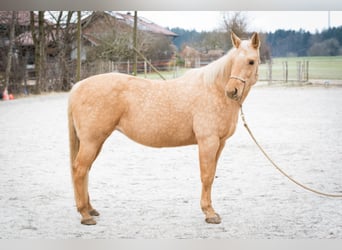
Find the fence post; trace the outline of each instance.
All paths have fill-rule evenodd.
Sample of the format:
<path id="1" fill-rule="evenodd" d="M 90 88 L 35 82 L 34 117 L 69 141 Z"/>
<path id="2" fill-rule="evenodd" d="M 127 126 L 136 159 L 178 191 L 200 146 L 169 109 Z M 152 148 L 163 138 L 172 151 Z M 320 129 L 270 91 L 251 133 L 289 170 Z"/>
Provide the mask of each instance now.
<path id="1" fill-rule="evenodd" d="M 130 62 L 131 61 L 127 60 L 127 74 L 130 74 Z"/>
<path id="2" fill-rule="evenodd" d="M 144 61 L 144 75 L 146 79 L 147 77 L 147 63 L 145 59 Z"/>
<path id="3" fill-rule="evenodd" d="M 307 60 L 306 63 L 306 80 L 308 83 L 309 79 L 309 60 Z"/>
<path id="4" fill-rule="evenodd" d="M 283 79 L 286 84 L 288 81 L 288 63 L 289 62 L 285 61 L 283 63 L 283 75 L 284 79 Z"/>
<path id="5" fill-rule="evenodd" d="M 272 59 L 268 60 L 268 68 L 269 78 L 268 81 L 269 79 L 269 84 L 272 84 L 272 60 L 270 60 Z"/>
<path id="6" fill-rule="evenodd" d="M 177 62 L 176 58 L 174 58 L 173 63 L 173 78 L 176 78 L 177 76 Z"/>
<path id="7" fill-rule="evenodd" d="M 300 82 L 301 82 L 301 62 L 299 61 L 296 62 L 297 68 L 297 81 Z"/>

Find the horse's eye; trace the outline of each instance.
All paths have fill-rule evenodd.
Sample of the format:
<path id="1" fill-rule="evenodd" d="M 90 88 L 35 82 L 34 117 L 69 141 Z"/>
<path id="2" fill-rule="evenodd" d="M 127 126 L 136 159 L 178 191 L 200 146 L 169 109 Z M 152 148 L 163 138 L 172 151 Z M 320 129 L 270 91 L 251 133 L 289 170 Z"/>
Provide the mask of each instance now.
<path id="1" fill-rule="evenodd" d="M 254 60 L 250 60 L 249 63 L 249 65 L 254 65 Z"/>

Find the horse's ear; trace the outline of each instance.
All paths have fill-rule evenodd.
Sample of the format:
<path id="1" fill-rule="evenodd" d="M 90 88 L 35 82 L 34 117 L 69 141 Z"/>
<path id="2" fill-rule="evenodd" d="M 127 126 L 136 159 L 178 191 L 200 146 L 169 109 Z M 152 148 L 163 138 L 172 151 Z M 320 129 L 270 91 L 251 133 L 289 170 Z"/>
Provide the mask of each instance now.
<path id="1" fill-rule="evenodd" d="M 238 48 L 240 46 L 241 42 L 240 38 L 236 35 L 235 34 L 232 30 L 231 33 L 231 37 L 232 43 L 235 48 Z"/>
<path id="2" fill-rule="evenodd" d="M 258 33 L 254 32 L 251 39 L 252 46 L 256 49 L 259 49 L 260 45 L 260 39 Z"/>

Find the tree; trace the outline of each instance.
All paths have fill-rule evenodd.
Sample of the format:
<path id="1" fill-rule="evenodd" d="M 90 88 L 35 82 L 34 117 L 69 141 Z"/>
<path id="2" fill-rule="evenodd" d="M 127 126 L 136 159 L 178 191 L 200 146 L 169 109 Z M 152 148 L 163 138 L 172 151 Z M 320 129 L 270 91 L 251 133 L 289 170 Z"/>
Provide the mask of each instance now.
<path id="1" fill-rule="evenodd" d="M 4 90 L 7 91 L 9 84 L 11 71 L 13 52 L 14 46 L 15 32 L 15 28 L 17 16 L 17 12 L 16 11 L 12 11 L 12 16 L 10 25 L 9 44 L 9 48 L 7 56 L 7 63 L 6 67 L 5 76 Z"/>
<path id="2" fill-rule="evenodd" d="M 35 23 L 35 16 L 33 11 L 30 11 L 30 22 L 32 38 L 34 43 L 35 49 L 35 61 L 36 83 L 35 88 L 34 90 L 35 94 L 40 94 L 42 89 L 42 84 L 45 82 L 43 78 L 44 78 L 45 54 L 45 31 L 44 27 L 45 23 L 44 16 L 44 11 L 39 11 L 38 14 L 38 32 Z"/>
<path id="3" fill-rule="evenodd" d="M 201 40 L 199 45 L 200 49 L 201 50 L 207 53 L 210 50 L 215 50 L 219 49 L 228 50 L 228 40 L 229 40 L 226 34 L 217 30 L 213 30 L 215 31 L 207 32 L 202 32 L 201 35 Z"/>
<path id="4" fill-rule="evenodd" d="M 270 46 L 272 50 L 273 56 L 279 57 L 290 56 L 324 56 L 339 55 L 341 50 L 341 43 L 339 39 L 342 41 L 342 25 L 341 27 L 328 29 L 321 32 L 322 33 L 317 32 L 313 34 L 303 30 L 296 31 L 292 30 L 284 30 L 280 29 L 272 33 L 267 33 L 267 37 L 266 41 Z"/>
<path id="5" fill-rule="evenodd" d="M 146 33 L 147 34 L 142 34 L 143 38 L 144 39 L 141 39 L 141 50 L 144 54 L 146 58 L 153 60 L 167 60 L 171 58 L 173 51 L 170 40 L 164 36 L 160 35 L 153 35 Z"/>
<path id="6" fill-rule="evenodd" d="M 247 30 L 248 26 L 247 22 L 247 18 L 244 14 L 243 12 L 238 11 L 236 12 L 224 12 L 223 15 L 223 25 L 224 29 L 226 32 L 228 37 L 230 38 L 231 31 L 232 32 L 234 32 L 238 37 L 247 38 L 248 33 Z M 229 47 L 231 48 L 232 46 L 231 41 L 232 40 L 228 39 Z"/>
<path id="7" fill-rule="evenodd" d="M 137 11 L 134 11 L 134 18 L 133 35 L 133 40 L 134 54 L 134 58 L 133 71 L 133 75 L 136 76 L 137 74 L 137 66 L 138 56 L 136 51 L 134 50 L 137 49 L 137 32 L 138 18 Z"/>
<path id="8" fill-rule="evenodd" d="M 96 46 L 94 46 L 87 51 L 87 61 L 92 62 L 99 58 L 116 62 L 125 61 L 129 60 L 130 62 L 134 61 L 135 53 L 133 46 L 147 58 L 152 60 L 161 59 L 169 59 L 173 52 L 171 40 L 163 35 L 156 34 L 148 31 L 139 29 L 138 22 L 136 33 L 133 28 L 128 25 L 122 25 L 122 23 L 115 18 L 105 13 L 98 12 L 93 14 L 93 18 L 99 18 L 96 23 L 103 23 L 103 26 L 108 27 L 96 36 Z M 95 38 L 96 33 L 93 25 L 90 21 L 88 28 L 88 35 Z M 137 54 L 137 59 L 141 60 L 143 59 Z"/>
<path id="9" fill-rule="evenodd" d="M 231 32 L 233 32 L 240 37 L 247 39 L 251 35 L 248 31 L 248 19 L 243 12 L 237 11 L 239 12 L 224 12 L 223 15 L 223 25 L 224 29 L 226 32 L 228 39 L 226 39 L 227 43 L 229 45 L 228 49 L 232 47 L 230 36 Z M 266 39 L 267 35 L 265 34 L 258 34 L 261 36 L 259 36 L 261 41 L 260 52 L 260 58 L 262 62 L 266 62 L 265 61 L 270 59 L 271 57 L 271 50 L 269 45 L 267 44 Z"/>
<path id="10" fill-rule="evenodd" d="M 272 33 L 267 33 L 267 38 L 266 40 L 269 44 L 272 49 L 273 55 L 278 57 L 283 56 L 307 56 L 307 51 L 310 46 L 310 42 L 312 39 L 310 33 L 303 30 L 296 31 L 292 30 L 286 30 L 280 29 Z"/>
<path id="11" fill-rule="evenodd" d="M 182 28 L 172 28 L 171 31 L 179 35 L 175 38 L 173 42 L 177 47 L 180 50 L 187 45 L 194 47 L 196 47 L 196 45 L 201 39 L 201 33 L 193 29 L 194 30 L 186 30 Z"/>
<path id="12" fill-rule="evenodd" d="M 325 40 L 322 42 L 313 44 L 308 51 L 308 55 L 311 56 L 335 56 L 339 54 L 340 50 L 340 45 L 337 39 L 333 38 Z"/>
<path id="13" fill-rule="evenodd" d="M 270 60 L 272 56 L 271 51 L 271 49 L 268 43 L 267 42 L 267 34 L 263 33 L 259 33 L 260 43 L 261 43 L 260 50 L 260 57 L 261 63 L 266 63 L 266 61 Z"/>
<path id="14" fill-rule="evenodd" d="M 113 61 L 119 61 L 131 59 L 133 58 L 133 51 L 130 45 L 132 42 L 130 33 L 123 33 L 121 34 L 114 29 L 112 34 L 108 34 L 106 37 L 102 37 L 99 39 L 101 43 L 90 51 L 86 60 L 93 61 L 98 58 L 106 59 Z"/>
<path id="15" fill-rule="evenodd" d="M 57 14 L 53 12 L 49 12 L 50 16 L 54 20 L 56 24 L 54 29 L 50 31 L 50 35 L 52 40 L 53 45 L 55 48 L 55 55 L 58 59 L 58 80 L 54 87 L 54 90 L 59 91 L 66 91 L 70 90 L 73 81 L 77 81 L 74 79 L 75 73 L 75 68 L 71 60 L 71 54 L 74 48 L 77 34 L 77 24 L 75 27 L 75 21 L 77 21 L 77 17 L 75 18 L 76 11 L 61 11 Z"/>

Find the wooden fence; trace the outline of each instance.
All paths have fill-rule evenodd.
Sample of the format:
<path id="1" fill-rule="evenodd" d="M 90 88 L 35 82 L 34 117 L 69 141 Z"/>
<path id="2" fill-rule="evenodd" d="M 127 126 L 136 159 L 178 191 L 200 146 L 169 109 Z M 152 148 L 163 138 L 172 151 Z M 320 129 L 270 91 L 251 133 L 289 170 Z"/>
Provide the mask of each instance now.
<path id="1" fill-rule="evenodd" d="M 128 74 L 133 74 L 133 62 L 129 60 L 125 61 L 114 62 L 112 61 L 97 60 L 90 63 L 84 63 L 82 66 L 82 78 L 88 77 L 88 76 L 102 73 L 113 72 L 118 72 Z M 176 64 L 175 60 L 158 60 L 149 62 L 159 71 L 171 71 L 175 69 Z M 150 65 L 145 61 L 138 61 L 137 65 L 137 69 L 138 73 L 146 73 L 144 74 L 150 73 L 153 71 Z"/>
<path id="2" fill-rule="evenodd" d="M 263 81 L 271 83 L 281 82 L 285 83 L 292 82 L 308 82 L 317 80 L 326 81 L 334 80 L 338 81 L 342 81 L 342 57 L 304 57 L 300 58 L 277 58 L 264 64 L 261 64 L 259 68 L 259 81 Z"/>

